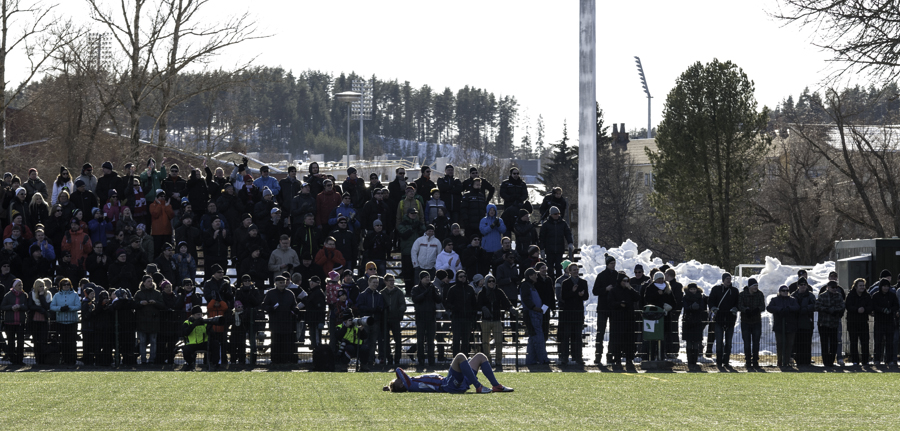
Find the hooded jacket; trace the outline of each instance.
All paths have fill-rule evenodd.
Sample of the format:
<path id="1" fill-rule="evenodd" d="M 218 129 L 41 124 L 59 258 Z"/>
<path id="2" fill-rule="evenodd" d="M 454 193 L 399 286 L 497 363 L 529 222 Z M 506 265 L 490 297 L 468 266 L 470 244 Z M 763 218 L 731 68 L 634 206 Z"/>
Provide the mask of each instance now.
<path id="1" fill-rule="evenodd" d="M 500 249 L 502 237 L 506 230 L 506 226 L 504 222 L 499 216 L 496 206 L 492 204 L 487 204 L 485 212 L 485 216 L 480 220 L 479 229 L 483 236 L 482 241 L 482 246 L 487 252 L 492 253 Z M 491 210 L 494 210 L 494 216 L 491 216 Z"/>

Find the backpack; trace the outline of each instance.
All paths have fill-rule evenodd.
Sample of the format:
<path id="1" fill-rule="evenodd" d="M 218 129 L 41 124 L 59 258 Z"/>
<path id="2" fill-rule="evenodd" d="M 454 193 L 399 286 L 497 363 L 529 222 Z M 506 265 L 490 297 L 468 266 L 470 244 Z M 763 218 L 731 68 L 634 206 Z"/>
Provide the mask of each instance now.
<path id="1" fill-rule="evenodd" d="M 324 372 L 334 372 L 335 364 L 335 356 L 330 346 L 326 345 L 319 345 L 312 351 L 313 359 L 313 371 Z"/>

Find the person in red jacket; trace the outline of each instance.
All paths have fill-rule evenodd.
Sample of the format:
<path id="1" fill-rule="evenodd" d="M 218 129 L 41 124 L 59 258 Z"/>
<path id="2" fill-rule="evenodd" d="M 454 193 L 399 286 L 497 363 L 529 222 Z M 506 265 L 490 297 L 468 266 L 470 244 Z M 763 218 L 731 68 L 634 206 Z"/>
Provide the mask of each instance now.
<path id="1" fill-rule="evenodd" d="M 157 189 L 155 199 L 150 205 L 149 209 L 151 217 L 151 232 L 154 243 L 154 253 L 158 253 L 163 250 L 166 243 L 172 241 L 172 225 L 171 221 L 175 216 L 173 208 L 167 198 L 166 193 L 161 189 Z M 153 260 L 157 256 L 148 256 L 149 260 Z"/>
<path id="2" fill-rule="evenodd" d="M 79 267 L 83 269 L 86 258 L 91 252 L 93 247 L 89 235 L 81 229 L 81 222 L 77 219 L 73 218 L 70 222 L 70 230 L 64 236 L 62 243 L 62 251 L 71 253 L 71 262 Z"/>
<path id="3" fill-rule="evenodd" d="M 320 228 L 327 226 L 329 217 L 331 213 L 337 206 L 341 204 L 342 199 L 341 194 L 335 191 L 333 181 L 327 178 L 324 183 L 325 190 L 320 193 L 316 196 L 316 225 Z"/>
<path id="4" fill-rule="evenodd" d="M 330 236 L 325 240 L 324 247 L 318 251 L 315 257 L 315 263 L 321 267 L 326 274 L 336 267 L 341 267 L 345 265 L 346 261 L 342 253 L 336 249 L 336 242 L 335 238 Z"/>

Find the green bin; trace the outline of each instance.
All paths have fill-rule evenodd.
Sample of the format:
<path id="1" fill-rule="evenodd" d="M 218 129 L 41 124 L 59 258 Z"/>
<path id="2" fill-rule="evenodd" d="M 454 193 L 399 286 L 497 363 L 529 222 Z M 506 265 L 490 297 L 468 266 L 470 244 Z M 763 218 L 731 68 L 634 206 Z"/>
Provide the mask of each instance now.
<path id="1" fill-rule="evenodd" d="M 643 308 L 643 340 L 648 341 L 659 341 L 664 340 L 665 335 L 664 330 L 665 309 L 652 305 L 648 305 Z"/>

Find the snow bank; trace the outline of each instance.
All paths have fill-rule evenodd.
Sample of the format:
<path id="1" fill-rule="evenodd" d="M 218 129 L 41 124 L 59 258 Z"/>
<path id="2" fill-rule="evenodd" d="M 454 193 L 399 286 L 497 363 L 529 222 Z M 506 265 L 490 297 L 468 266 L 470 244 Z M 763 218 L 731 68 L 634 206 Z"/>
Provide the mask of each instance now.
<path id="1" fill-rule="evenodd" d="M 640 251 L 638 245 L 629 239 L 618 247 L 609 249 L 599 246 L 581 246 L 581 261 L 585 278 L 590 290 L 597 276 L 605 267 L 605 253 L 616 258 L 616 271 L 625 271 L 629 276 L 633 276 L 635 266 L 639 264 L 643 266 L 646 275 L 652 268 L 661 266 L 665 263 L 660 258 L 652 256 L 652 251 L 648 250 Z M 675 265 L 676 279 L 685 286 L 690 283 L 697 283 L 708 295 L 714 285 L 720 283 L 725 270 L 716 266 L 693 260 Z M 765 266 L 758 275 L 752 276 L 758 280 L 760 289 L 766 297 L 766 304 L 776 294 L 779 286 L 797 281 L 797 271 L 796 267 L 782 265 L 778 258 L 766 257 Z M 827 283 L 828 274 L 835 269 L 835 262 L 830 261 L 817 264 L 808 271 L 808 280 L 815 292 Z M 742 353 L 743 346 L 739 314 L 734 335 L 732 353 Z M 761 342 L 761 351 L 775 351 L 774 337 L 763 336 Z M 762 316 L 763 332 L 772 331 L 772 321 L 770 313 L 764 312 Z M 750 277 L 739 277 L 733 274 L 733 281 L 742 290 Z M 586 322 L 589 330 L 596 330 L 596 321 L 589 317 Z M 591 295 L 588 308 L 592 311 L 596 306 L 596 297 Z M 819 344 L 817 331 L 814 335 L 813 344 Z M 594 349 L 591 341 L 590 350 Z"/>
<path id="2" fill-rule="evenodd" d="M 581 246 L 581 262 L 584 266 L 584 278 L 592 285 L 595 278 L 605 267 L 604 253 L 616 258 L 616 270 L 626 272 L 629 276 L 633 276 L 636 265 L 642 265 L 647 276 L 652 268 L 661 266 L 665 263 L 660 258 L 652 256 L 652 251 L 646 250 L 640 251 L 638 245 L 629 239 L 619 247 L 609 249 L 599 246 Z M 706 264 L 693 260 L 675 265 L 676 279 L 683 284 L 696 283 L 708 294 L 713 286 L 720 283 L 725 270 L 714 265 Z M 766 257 L 766 263 L 760 274 L 754 276 L 758 281 L 761 290 L 767 297 L 776 294 L 779 286 L 797 281 L 797 271 L 795 267 L 782 265 L 778 258 Z M 818 264 L 808 272 L 809 283 L 816 290 L 827 283 L 828 274 L 836 268 L 833 260 Z M 750 277 L 738 277 L 734 275 L 733 280 L 742 290 Z M 595 296 L 590 303 L 597 302 Z"/>

